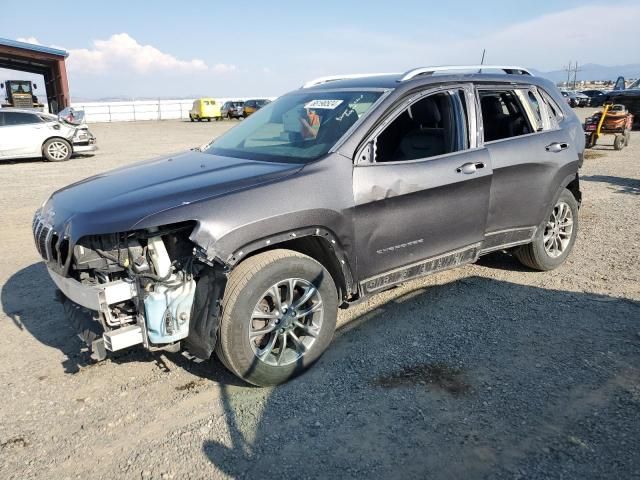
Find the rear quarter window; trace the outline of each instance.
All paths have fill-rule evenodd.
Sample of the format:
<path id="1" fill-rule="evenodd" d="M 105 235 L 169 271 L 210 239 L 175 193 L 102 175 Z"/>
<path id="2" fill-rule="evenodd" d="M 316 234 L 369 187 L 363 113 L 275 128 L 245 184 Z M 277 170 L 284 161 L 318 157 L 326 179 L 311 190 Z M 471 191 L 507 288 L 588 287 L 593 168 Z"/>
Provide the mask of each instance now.
<path id="1" fill-rule="evenodd" d="M 562 109 L 548 93 L 544 89 L 538 88 L 540 94 L 546 108 L 547 114 L 552 127 L 557 127 L 560 122 L 564 119 L 564 115 Z"/>

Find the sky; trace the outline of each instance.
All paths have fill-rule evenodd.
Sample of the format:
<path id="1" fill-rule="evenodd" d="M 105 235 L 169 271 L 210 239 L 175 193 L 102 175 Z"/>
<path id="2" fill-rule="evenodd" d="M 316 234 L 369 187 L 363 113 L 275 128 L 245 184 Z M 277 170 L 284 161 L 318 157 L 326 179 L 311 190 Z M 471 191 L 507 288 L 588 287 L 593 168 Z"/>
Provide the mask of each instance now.
<path id="1" fill-rule="evenodd" d="M 21 9 L 4 7 L 0 19 L 0 36 L 64 49 L 71 52 L 67 62 L 72 97 L 81 99 L 158 97 L 233 96 L 275 96 L 300 86 L 306 80 L 329 74 L 376 72 L 401 72 L 416 66 L 450 64 L 478 64 L 485 47 L 487 64 L 517 64 L 542 71 L 560 70 L 570 61 L 608 65 L 640 64 L 640 1 L 539 0 L 533 1 L 457 1 L 435 2 L 411 0 L 383 1 L 338 0 L 306 1 L 199 1 L 178 2 L 161 0 L 141 2 L 115 0 L 91 2 L 29 0 Z M 10 74 L 0 69 L 0 79 Z"/>

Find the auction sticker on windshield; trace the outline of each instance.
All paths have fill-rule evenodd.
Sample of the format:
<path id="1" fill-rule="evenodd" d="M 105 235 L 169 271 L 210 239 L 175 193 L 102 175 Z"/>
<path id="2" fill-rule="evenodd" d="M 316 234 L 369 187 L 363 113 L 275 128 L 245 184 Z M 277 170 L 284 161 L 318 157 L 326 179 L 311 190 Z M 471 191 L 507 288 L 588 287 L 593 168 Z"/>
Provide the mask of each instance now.
<path id="1" fill-rule="evenodd" d="M 304 107 L 306 109 L 334 109 L 340 105 L 344 101 L 342 100 L 318 99 L 317 100 L 313 100 L 305 104 Z"/>

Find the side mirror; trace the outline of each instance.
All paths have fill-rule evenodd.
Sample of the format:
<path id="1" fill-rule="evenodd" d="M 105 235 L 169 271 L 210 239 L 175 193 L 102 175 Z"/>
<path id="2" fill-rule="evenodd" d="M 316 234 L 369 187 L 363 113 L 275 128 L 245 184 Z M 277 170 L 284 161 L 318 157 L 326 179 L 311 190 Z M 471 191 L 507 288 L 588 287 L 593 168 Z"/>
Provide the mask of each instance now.
<path id="1" fill-rule="evenodd" d="M 37 84 L 34 83 L 33 85 L 33 89 L 37 89 L 37 87 L 38 89 Z"/>
<path id="2" fill-rule="evenodd" d="M 0 89 L 4 89 L 4 83 L 0 83 Z"/>

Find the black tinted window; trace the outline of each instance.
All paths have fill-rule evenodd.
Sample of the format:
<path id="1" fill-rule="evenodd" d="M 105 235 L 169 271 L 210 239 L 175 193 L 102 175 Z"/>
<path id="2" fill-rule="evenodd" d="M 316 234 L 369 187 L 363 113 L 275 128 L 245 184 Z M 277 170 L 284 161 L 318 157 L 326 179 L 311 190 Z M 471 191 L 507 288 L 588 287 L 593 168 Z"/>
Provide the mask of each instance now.
<path id="1" fill-rule="evenodd" d="M 4 126 L 21 125 L 39 123 L 43 121 L 36 115 L 28 113 L 20 112 L 4 112 Z"/>
<path id="2" fill-rule="evenodd" d="M 527 118 L 522 106 L 513 91 L 480 91 L 480 100 L 483 122 L 485 141 L 492 141 L 532 133 L 532 129 Z"/>

